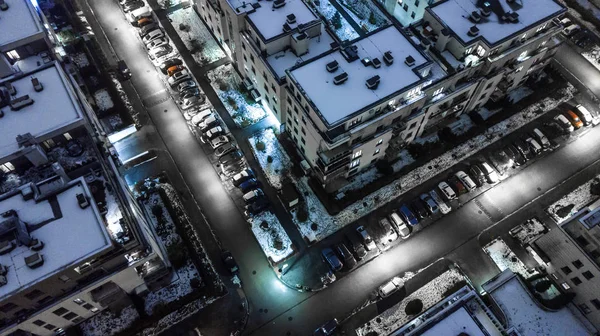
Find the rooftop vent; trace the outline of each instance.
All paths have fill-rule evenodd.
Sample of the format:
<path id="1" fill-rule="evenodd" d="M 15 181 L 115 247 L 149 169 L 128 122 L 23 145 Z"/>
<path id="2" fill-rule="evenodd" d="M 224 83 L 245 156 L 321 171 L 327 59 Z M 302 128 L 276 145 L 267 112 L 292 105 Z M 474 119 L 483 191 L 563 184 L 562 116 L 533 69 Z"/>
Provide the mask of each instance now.
<path id="1" fill-rule="evenodd" d="M 31 77 L 31 81 L 35 91 L 38 92 L 42 91 L 43 90 L 43 86 L 39 80 L 35 77 Z"/>
<path id="2" fill-rule="evenodd" d="M 392 51 L 386 51 L 383 57 L 384 61 L 388 66 L 392 64 L 394 60 L 394 58 L 391 52 Z"/>
<path id="3" fill-rule="evenodd" d="M 0 287 L 1 287 L 7 284 L 8 282 L 6 277 L 4 276 L 0 276 Z"/>
<path id="4" fill-rule="evenodd" d="M 509 14 L 508 15 L 508 21 L 512 23 L 516 23 L 519 22 L 519 14 L 517 12 L 513 12 Z"/>
<path id="5" fill-rule="evenodd" d="M 431 44 L 430 40 L 426 38 L 424 38 L 420 40 L 420 45 L 422 49 L 426 51 L 430 49 Z"/>
<path id="6" fill-rule="evenodd" d="M 485 16 L 486 17 L 490 16 L 492 11 L 491 6 L 492 5 L 488 2 L 484 2 L 481 7 L 480 10 L 481 15 Z"/>
<path id="7" fill-rule="evenodd" d="M 34 239 L 31 241 L 31 245 L 29 246 L 30 250 L 35 251 L 39 251 L 43 249 L 44 245 L 44 244 L 41 240 L 35 239 Z"/>
<path id="8" fill-rule="evenodd" d="M 481 20 L 481 16 L 478 11 L 473 11 L 470 16 L 470 20 L 475 23 L 479 23 Z"/>
<path id="9" fill-rule="evenodd" d="M 378 86 L 380 82 L 380 76 L 376 75 L 366 80 L 366 85 L 369 89 L 373 90 L 377 89 Z"/>
<path id="10" fill-rule="evenodd" d="M 291 31 L 291 28 L 287 22 L 283 24 L 283 30 L 284 32 L 288 32 Z"/>
<path id="11" fill-rule="evenodd" d="M 507 0 L 505 1 L 509 4 L 513 4 L 517 1 L 515 0 Z"/>
<path id="12" fill-rule="evenodd" d="M 23 96 L 13 99 L 10 102 L 11 110 L 16 111 L 17 111 L 25 107 L 33 104 L 34 103 L 33 99 L 30 98 L 29 95 L 23 95 Z"/>
<path id="13" fill-rule="evenodd" d="M 286 3 L 285 0 L 275 0 L 273 3 L 272 7 L 275 9 L 278 8 L 284 7 Z"/>
<path id="14" fill-rule="evenodd" d="M 287 14 L 286 22 L 289 24 L 295 24 L 296 22 L 296 16 L 293 14 L 289 14 L 288 16 Z"/>
<path id="15" fill-rule="evenodd" d="M 362 59 L 361 62 L 365 67 L 372 65 L 372 64 L 371 60 L 367 57 L 366 57 Z"/>
<path id="16" fill-rule="evenodd" d="M 358 48 L 358 47 L 354 45 L 344 48 L 341 52 L 342 54 L 346 60 L 346 61 L 350 63 L 358 59 L 359 59 L 358 52 L 357 54 Z"/>
<path id="17" fill-rule="evenodd" d="M 327 71 L 331 73 L 336 71 L 337 70 L 339 66 L 338 62 L 334 60 L 334 61 L 327 63 L 326 67 Z"/>
<path id="18" fill-rule="evenodd" d="M 86 196 L 81 193 L 79 193 L 76 195 L 77 201 L 81 209 L 84 209 L 89 206 L 89 202 Z"/>
<path id="19" fill-rule="evenodd" d="M 479 30 L 476 25 L 472 25 L 467 33 L 467 35 L 473 37 L 478 35 L 479 34 Z"/>
<path id="20" fill-rule="evenodd" d="M 410 67 L 414 65 L 415 65 L 415 60 L 412 56 L 408 55 L 410 56 L 407 56 L 405 60 L 405 64 L 409 66 Z"/>
<path id="21" fill-rule="evenodd" d="M 34 269 L 39 267 L 43 265 L 44 261 L 43 257 L 42 255 L 38 253 L 34 253 L 34 254 L 24 258 L 26 264 L 29 268 Z"/>
<path id="22" fill-rule="evenodd" d="M 8 268 L 5 266 L 1 264 L 0 265 L 0 274 L 1 276 L 5 276 L 8 272 Z"/>
<path id="23" fill-rule="evenodd" d="M 16 245 L 15 245 L 13 241 L 12 240 L 10 241 L 4 241 L 0 242 L 0 255 L 3 255 L 8 253 L 14 249 Z"/>
<path id="24" fill-rule="evenodd" d="M 380 68 L 381 66 L 381 62 L 378 58 L 374 58 L 372 61 L 372 64 L 374 68 Z"/>
<path id="25" fill-rule="evenodd" d="M 6 4 L 4 0 L 0 0 L 0 10 L 5 11 L 9 8 L 8 4 Z"/>
<path id="26" fill-rule="evenodd" d="M 345 72 L 342 73 L 334 77 L 334 83 L 335 85 L 339 85 L 345 82 L 348 78 L 348 74 Z"/>
<path id="27" fill-rule="evenodd" d="M 4 84 L 10 95 L 16 95 L 16 88 L 9 82 L 7 82 Z"/>

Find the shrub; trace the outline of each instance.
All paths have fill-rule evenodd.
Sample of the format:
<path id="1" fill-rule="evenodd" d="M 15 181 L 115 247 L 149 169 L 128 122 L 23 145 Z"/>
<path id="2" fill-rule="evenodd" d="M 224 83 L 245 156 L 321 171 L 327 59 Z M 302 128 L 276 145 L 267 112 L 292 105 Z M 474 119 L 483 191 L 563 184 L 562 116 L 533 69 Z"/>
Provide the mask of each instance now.
<path id="1" fill-rule="evenodd" d="M 308 220 L 308 213 L 305 207 L 300 207 L 302 208 L 299 208 L 296 214 L 296 218 L 301 222 L 304 222 Z"/>
<path id="2" fill-rule="evenodd" d="M 264 152 L 266 148 L 266 146 L 264 142 L 260 141 L 259 140 L 256 144 L 256 149 L 262 152 Z"/>
<path id="3" fill-rule="evenodd" d="M 185 248 L 181 242 L 171 244 L 167 247 L 167 251 L 168 257 L 174 269 L 178 269 L 182 267 L 186 264 L 187 254 Z"/>
<path id="4" fill-rule="evenodd" d="M 375 16 L 373 11 L 371 11 L 369 16 L 368 21 L 370 24 L 375 25 L 376 23 L 376 21 Z"/>
<path id="5" fill-rule="evenodd" d="M 273 161 L 273 157 L 269 155 L 268 157 L 267 155 L 267 161 L 268 163 L 272 163 Z"/>
<path id="6" fill-rule="evenodd" d="M 600 182 L 599 180 L 595 180 L 590 187 L 590 193 L 593 195 L 600 196 Z"/>
<path id="7" fill-rule="evenodd" d="M 422 310 L 423 308 L 423 304 L 421 300 L 417 299 L 416 299 L 409 302 L 408 303 L 405 308 L 405 313 L 408 315 L 415 315 L 419 314 Z"/>
<path id="8" fill-rule="evenodd" d="M 332 23 L 335 29 L 340 29 L 342 26 L 340 13 L 336 11 L 336 12 L 332 18 Z"/>
<path id="9" fill-rule="evenodd" d="M 562 207 L 561 207 L 555 211 L 556 215 L 561 218 L 565 218 L 568 217 L 575 206 L 574 204 L 569 204 L 569 205 Z"/>

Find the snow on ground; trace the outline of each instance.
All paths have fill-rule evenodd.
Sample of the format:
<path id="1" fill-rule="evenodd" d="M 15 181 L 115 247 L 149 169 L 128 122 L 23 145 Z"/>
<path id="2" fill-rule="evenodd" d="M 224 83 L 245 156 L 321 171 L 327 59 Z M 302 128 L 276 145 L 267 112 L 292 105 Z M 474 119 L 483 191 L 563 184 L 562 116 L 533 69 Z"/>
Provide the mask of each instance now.
<path id="1" fill-rule="evenodd" d="M 533 217 L 523 224 L 510 230 L 510 235 L 519 241 L 522 246 L 523 246 L 534 240 L 538 237 L 549 230 L 545 226 L 539 219 Z"/>
<path id="2" fill-rule="evenodd" d="M 385 17 L 379 10 L 374 3 L 367 0 L 340 0 L 338 3 L 343 7 L 350 16 L 366 33 L 377 29 L 381 27 L 389 25 L 389 21 Z M 371 13 L 373 16 L 374 23 L 370 23 Z"/>
<path id="3" fill-rule="evenodd" d="M 474 125 L 474 124 L 471 119 L 467 114 L 463 114 L 459 116 L 457 120 L 451 123 L 447 126 L 452 132 L 454 134 L 458 136 L 463 134 L 470 130 Z"/>
<path id="4" fill-rule="evenodd" d="M 366 185 L 378 179 L 384 175 L 379 173 L 378 169 L 376 167 L 372 167 L 364 172 L 353 177 L 352 178 L 351 182 L 347 184 L 338 190 L 338 192 L 347 192 L 352 190 L 356 190 L 360 189 Z"/>
<path id="5" fill-rule="evenodd" d="M 187 48 L 191 53 L 194 59 L 198 65 L 204 65 L 218 60 L 225 57 L 225 55 L 220 46 L 219 46 L 192 7 L 179 9 L 167 15 L 177 33 Z"/>
<path id="6" fill-rule="evenodd" d="M 415 162 L 415 160 L 410 154 L 407 149 L 403 149 L 398 153 L 397 160 L 397 161 L 392 164 L 392 166 L 394 170 L 394 172 L 398 172 L 399 171 L 404 167 Z"/>
<path id="7" fill-rule="evenodd" d="M 588 10 L 590 12 L 594 15 L 597 20 L 600 20 L 600 9 L 590 2 L 591 1 L 585 0 L 577 0 L 577 3 Z"/>
<path id="8" fill-rule="evenodd" d="M 424 144 L 432 142 L 437 142 L 439 141 L 439 137 L 437 131 L 426 136 L 418 137 L 414 139 L 412 143 Z"/>
<path id="9" fill-rule="evenodd" d="M 176 311 L 169 314 L 159 320 L 156 326 L 153 331 L 153 335 L 158 335 L 165 330 L 182 321 L 188 317 L 196 313 L 200 310 L 209 305 L 219 298 L 208 298 L 204 297 L 187 304 L 181 308 Z"/>
<path id="10" fill-rule="evenodd" d="M 494 262 L 502 273 L 505 269 L 509 269 L 513 272 L 521 275 L 526 279 L 538 273 L 538 272 L 532 269 L 528 269 L 526 265 L 515 255 L 502 239 L 498 238 L 486 245 L 483 249 Z"/>
<path id="11" fill-rule="evenodd" d="M 584 184 L 580 186 L 571 192 L 565 195 L 560 199 L 550 205 L 546 210 L 555 221 L 559 224 L 563 222 L 587 205 L 598 199 L 599 196 L 591 194 L 591 187 L 593 184 L 600 183 L 600 176 L 596 176 Z M 573 206 L 570 212 L 562 214 L 566 210 L 560 211 L 562 209 L 570 206 L 573 205 Z"/>
<path id="12" fill-rule="evenodd" d="M 277 190 L 281 190 L 282 186 L 282 182 L 285 176 L 283 173 L 291 168 L 292 164 L 288 156 L 279 143 L 273 129 L 269 128 L 254 134 L 254 136 L 248 139 L 249 142 L 254 151 L 255 156 L 261 166 L 264 173 L 272 186 Z M 258 142 L 264 144 L 265 149 L 261 152 L 257 147 Z M 273 159 L 272 162 L 268 162 L 269 155 Z"/>
<path id="13" fill-rule="evenodd" d="M 188 259 L 188 260 L 184 266 L 173 271 L 170 285 L 160 288 L 159 290 L 150 292 L 145 298 L 145 310 L 147 314 L 151 315 L 155 307 L 160 304 L 166 304 L 177 300 L 193 292 L 194 289 L 191 285 L 191 280 L 195 278 L 200 279 L 198 272 L 192 261 Z"/>
<path id="14" fill-rule="evenodd" d="M 317 9 L 326 19 L 330 24 L 331 28 L 334 32 L 342 41 L 347 40 L 352 40 L 358 38 L 359 34 L 355 31 L 345 18 L 340 14 L 341 27 L 337 30 L 331 23 L 334 16 L 337 11 L 335 7 L 330 4 L 329 0 L 321 0 L 318 8 Z"/>
<path id="15" fill-rule="evenodd" d="M 482 118 L 483 120 L 487 120 L 488 119 L 495 114 L 501 111 L 502 111 L 502 109 L 498 109 L 490 110 L 485 107 L 481 107 L 477 112 Z"/>
<path id="16" fill-rule="evenodd" d="M 103 112 L 108 110 L 114 107 L 114 104 L 107 90 L 105 89 L 100 89 L 94 93 L 94 99 L 99 110 Z"/>
<path id="17" fill-rule="evenodd" d="M 158 5 L 163 9 L 165 9 L 179 5 L 181 2 L 181 0 L 158 0 Z"/>
<path id="18" fill-rule="evenodd" d="M 236 72 L 231 65 L 224 65 L 206 73 L 209 79 L 213 88 L 238 126 L 242 128 L 247 127 L 256 123 L 266 117 L 266 112 L 261 105 L 253 100 L 249 93 L 241 94 L 241 80 Z"/>
<path id="19" fill-rule="evenodd" d="M 526 86 L 521 86 L 512 91 L 508 93 L 509 100 L 513 103 L 516 103 L 530 95 L 535 92 Z"/>
<path id="20" fill-rule="evenodd" d="M 127 94 L 124 90 L 120 81 L 117 76 L 113 71 L 109 73 L 112 82 L 116 89 L 122 102 L 136 125 L 141 127 L 141 124 L 139 120 L 139 112 L 134 109 L 131 103 Z"/>
<path id="21" fill-rule="evenodd" d="M 107 309 L 91 317 L 80 324 L 80 328 L 85 336 L 96 336 L 100 335 L 107 336 L 113 335 L 118 333 L 130 326 L 133 322 L 139 318 L 139 315 L 133 304 L 123 309 L 119 315 L 115 315 Z"/>
<path id="22" fill-rule="evenodd" d="M 70 56 L 71 59 L 76 66 L 80 69 L 90 65 L 89 61 L 85 53 L 84 52 L 80 52 Z"/>
<path id="23" fill-rule="evenodd" d="M 405 309 L 408 303 L 416 299 L 420 300 L 423 304 L 422 312 L 426 311 L 444 298 L 444 294 L 457 283 L 466 279 L 456 269 L 452 269 L 445 272 L 420 288 L 416 291 L 408 296 L 398 303 L 355 330 L 358 336 L 364 336 L 373 333 L 376 335 L 388 335 L 391 331 L 396 330 L 415 318 L 417 316 L 405 314 Z"/>
<path id="24" fill-rule="evenodd" d="M 256 238 L 263 251 L 271 263 L 271 264 L 275 264 L 289 257 L 295 252 L 291 241 L 283 227 L 281 225 L 277 217 L 271 211 L 266 211 L 258 215 L 247 219 Z"/>
<path id="25" fill-rule="evenodd" d="M 599 63 L 600 55 L 600 46 L 594 44 L 589 51 L 582 52 L 581 55 L 585 58 L 594 66 L 599 70 L 600 70 L 600 61 Z"/>

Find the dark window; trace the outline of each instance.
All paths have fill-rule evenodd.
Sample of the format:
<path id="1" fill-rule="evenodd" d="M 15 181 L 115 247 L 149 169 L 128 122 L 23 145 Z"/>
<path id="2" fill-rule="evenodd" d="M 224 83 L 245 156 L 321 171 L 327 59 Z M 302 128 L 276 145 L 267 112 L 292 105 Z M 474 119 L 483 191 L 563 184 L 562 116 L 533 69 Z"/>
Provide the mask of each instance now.
<path id="1" fill-rule="evenodd" d="M 79 317 L 78 315 L 72 312 L 69 312 L 69 313 L 63 316 L 63 318 L 68 319 L 66 320 L 71 320 L 75 318 L 75 317 Z"/>
<path id="2" fill-rule="evenodd" d="M 411 14 L 411 18 L 413 18 L 414 19 L 416 15 L 415 16 L 415 12 L 412 12 Z"/>
<path id="3" fill-rule="evenodd" d="M 492 87 L 490 86 L 492 86 L 494 82 L 490 82 L 486 87 L 486 90 L 490 88 Z"/>
<path id="4" fill-rule="evenodd" d="M 272 83 L 271 86 L 272 91 L 276 93 L 276 89 L 274 85 Z"/>
<path id="5" fill-rule="evenodd" d="M 58 316 L 61 316 L 69 312 L 70 311 L 62 307 L 59 308 L 53 311 L 54 314 Z"/>
<path id="6" fill-rule="evenodd" d="M 242 49 L 245 50 L 246 50 L 246 48 L 245 43 L 242 43 Z"/>
<path id="7" fill-rule="evenodd" d="M 294 107 L 294 112 L 297 113 L 298 113 L 298 109 L 295 105 Z"/>
<path id="8" fill-rule="evenodd" d="M 84 308 L 90 310 L 93 308 L 94 308 L 94 306 L 88 303 L 87 303 L 83 305 Z"/>
<path id="9" fill-rule="evenodd" d="M 83 318 L 79 317 L 78 317 L 71 322 L 76 323 L 78 323 L 84 320 Z"/>
<path id="10" fill-rule="evenodd" d="M 55 329 L 57 327 L 51 324 L 48 324 L 44 326 L 45 329 L 46 327 L 46 329 L 51 331 Z"/>
<path id="11" fill-rule="evenodd" d="M 406 11 L 408 11 L 408 5 L 406 4 L 404 4 L 403 9 Z"/>
<path id="12" fill-rule="evenodd" d="M 266 84 L 263 84 L 263 87 L 266 93 L 265 94 L 269 93 L 268 92 L 268 88 Z"/>
<path id="13" fill-rule="evenodd" d="M 306 120 L 303 115 L 302 118 L 301 117 L 303 124 L 307 125 L 306 124 Z"/>
<path id="14" fill-rule="evenodd" d="M 377 160 L 378 159 L 374 159 L 369 163 L 371 164 L 375 163 Z"/>
<path id="15" fill-rule="evenodd" d="M 292 102 L 290 98 L 291 97 L 287 97 L 287 100 L 288 104 L 292 104 Z"/>
<path id="16" fill-rule="evenodd" d="M 33 325 L 34 324 L 38 326 L 42 326 L 46 324 L 45 322 L 38 319 L 38 320 L 33 321 Z"/>
<path id="17" fill-rule="evenodd" d="M 268 81 L 267 77 L 266 72 L 263 71 L 263 74 L 262 74 L 265 81 Z M 267 90 L 268 92 L 268 89 Z"/>
<path id="18" fill-rule="evenodd" d="M 15 304 L 11 302 L 5 304 L 1 306 L 0 307 L 0 311 L 7 313 L 17 308 L 18 306 Z"/>
<path id="19" fill-rule="evenodd" d="M 583 267 L 583 263 L 580 260 L 576 260 L 572 262 L 573 266 L 577 268 L 577 269 L 581 269 L 579 268 Z"/>
<path id="20" fill-rule="evenodd" d="M 591 300 L 591 302 L 597 310 L 600 310 L 600 300 L 596 299 L 592 299 L 594 300 Z"/>
<path id="21" fill-rule="evenodd" d="M 251 68 L 252 72 L 256 75 L 256 71 L 254 67 L 252 65 Z"/>
<path id="22" fill-rule="evenodd" d="M 251 54 L 250 53 L 250 58 L 253 63 L 254 63 L 254 59 L 255 60 L 253 55 Z"/>
<path id="23" fill-rule="evenodd" d="M 581 274 L 588 280 L 590 280 L 595 277 L 594 276 L 590 271 L 586 271 Z"/>
<path id="24" fill-rule="evenodd" d="M 295 126 L 294 129 L 293 128 L 295 134 L 298 134 L 298 130 Z"/>
<path id="25" fill-rule="evenodd" d="M 306 135 L 306 132 L 304 128 L 302 126 L 301 128 L 301 132 L 305 135 Z"/>
<path id="26" fill-rule="evenodd" d="M 408 127 L 409 130 L 414 128 L 415 126 L 416 128 L 417 123 L 411 123 L 413 124 L 409 125 L 409 129 Z"/>
<path id="27" fill-rule="evenodd" d="M 579 308 L 586 314 L 587 314 L 591 313 L 591 309 L 585 304 L 579 304 Z"/>
<path id="28" fill-rule="evenodd" d="M 26 294 L 25 293 L 25 297 L 29 299 L 29 300 L 33 300 L 44 294 L 43 292 L 37 289 L 35 289 L 30 292 Z"/>
<path id="29" fill-rule="evenodd" d="M 376 132 L 380 132 L 385 126 L 386 125 L 379 125 L 376 130 Z"/>
<path id="30" fill-rule="evenodd" d="M 246 63 L 248 62 L 246 55 L 243 55 L 243 58 Z"/>
<path id="31" fill-rule="evenodd" d="M 304 138 L 301 138 L 301 142 L 304 144 L 306 144 L 306 142 Z"/>
<path id="32" fill-rule="evenodd" d="M 42 305 L 49 302 L 53 300 L 53 297 L 51 296 L 47 296 L 45 297 L 36 303 L 39 305 Z"/>
<path id="33" fill-rule="evenodd" d="M 590 252 L 590 256 L 592 256 L 592 258 L 600 258 L 600 251 L 599 253 L 598 249 L 596 249 Z"/>
<path id="34" fill-rule="evenodd" d="M 585 237 L 581 236 L 580 236 L 575 239 L 579 245 L 581 245 L 583 247 L 587 246 L 589 243 Z"/>
<path id="35" fill-rule="evenodd" d="M 418 7 L 420 3 L 420 1 L 418 0 L 415 1 L 415 6 Z"/>
<path id="36" fill-rule="evenodd" d="M 562 272 L 566 274 L 567 275 L 571 273 L 572 272 L 571 269 L 567 266 L 561 268 Z"/>
<path id="37" fill-rule="evenodd" d="M 571 277 L 571 282 L 572 280 L 573 284 L 577 286 L 578 285 L 582 283 L 582 281 L 577 277 L 573 277 L 572 279 Z"/>
<path id="38" fill-rule="evenodd" d="M 413 136 L 413 132 L 409 132 L 408 134 L 407 132 L 406 138 L 411 138 Z"/>

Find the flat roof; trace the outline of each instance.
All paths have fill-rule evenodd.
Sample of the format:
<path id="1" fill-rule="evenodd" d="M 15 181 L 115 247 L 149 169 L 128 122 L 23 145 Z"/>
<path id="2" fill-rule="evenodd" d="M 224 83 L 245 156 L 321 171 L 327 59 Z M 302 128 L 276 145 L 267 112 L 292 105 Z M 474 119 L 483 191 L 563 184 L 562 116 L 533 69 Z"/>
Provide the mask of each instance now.
<path id="1" fill-rule="evenodd" d="M 309 39 L 308 53 L 305 54 L 299 57 L 295 55 L 291 49 L 281 51 L 267 57 L 266 61 L 271 67 L 280 79 L 286 75 L 286 70 L 291 68 L 296 65 L 318 56 L 330 50 L 331 48 L 331 43 L 335 41 L 328 32 L 324 31 L 321 35 Z"/>
<path id="2" fill-rule="evenodd" d="M 5 11 L 0 11 L 0 46 L 27 38 L 38 33 L 43 32 L 43 26 L 41 26 L 38 16 L 33 6 L 29 0 L 5 0 L 5 3 L 10 7 Z"/>
<path id="3" fill-rule="evenodd" d="M 393 94 L 420 82 L 421 78 L 414 70 L 429 61 L 394 27 L 390 26 L 353 43 L 357 48 L 358 59 L 352 62 L 346 61 L 340 49 L 335 51 L 290 71 L 292 76 L 316 107 L 326 122 L 331 125 L 344 119 L 354 113 Z M 366 80 L 376 75 L 380 76 L 380 83 L 375 91 L 370 89 L 366 86 Z M 361 60 L 365 58 L 371 59 L 378 58 L 382 64 L 378 70 L 372 66 L 364 66 Z M 348 80 L 339 85 L 335 85 L 333 81 L 334 77 L 344 72 L 348 74 Z M 326 65 L 335 60 L 340 67 L 332 74 L 326 70 Z M 389 66 L 384 63 L 383 54 L 390 51 L 395 60 Z M 415 61 L 415 65 L 410 67 L 405 64 L 405 58 L 411 55 Z"/>
<path id="4" fill-rule="evenodd" d="M 318 20 L 314 13 L 310 10 L 302 0 L 285 0 L 285 6 L 278 8 L 273 8 L 274 0 L 266 1 L 255 2 L 252 6 L 256 9 L 249 12 L 247 18 L 262 36 L 266 40 L 270 39 L 284 33 L 283 26 L 286 22 L 288 15 L 293 14 L 296 20 L 295 24 L 289 24 L 290 28 L 293 29 L 300 25 Z"/>
<path id="5" fill-rule="evenodd" d="M 69 81 L 56 61 L 52 66 L 35 72 L 16 80 L 10 81 L 17 93 L 12 99 L 27 95 L 35 102 L 17 111 L 12 111 L 10 107 L 3 108 L 4 115 L 0 120 L 0 128 L 2 132 L 0 139 L 0 159 L 19 151 L 19 147 L 16 139 L 17 135 L 31 133 L 34 137 L 38 137 L 83 119 L 82 112 L 73 94 Z M 35 92 L 30 77 L 36 77 L 43 86 L 43 91 Z"/>
<path id="6" fill-rule="evenodd" d="M 472 317 L 463 306 L 460 308 L 442 319 L 430 328 L 422 333 L 421 336 L 455 335 L 459 335 L 464 333 L 470 336 L 486 336 L 486 335 Z"/>
<path id="7" fill-rule="evenodd" d="M 482 16 L 479 23 L 473 23 L 469 18 L 473 11 L 479 12 L 478 3 L 483 3 L 484 0 L 446 0 L 437 3 L 427 8 L 434 14 L 457 36 L 466 44 L 481 36 L 491 45 L 495 44 L 506 38 L 514 35 L 520 31 L 528 28 L 565 10 L 559 3 L 554 0 L 533 0 L 517 1 L 513 4 L 509 4 L 504 0 L 486 0 L 484 1 L 491 4 L 492 12 L 489 17 Z M 518 22 L 514 23 L 502 21 L 500 17 L 504 14 L 509 12 L 515 12 L 519 14 Z M 478 36 L 472 37 L 467 34 L 472 25 L 476 25 L 479 30 Z"/>
<path id="8" fill-rule="evenodd" d="M 21 192 L 17 192 L 13 195 L 0 201 L 0 214 L 12 210 L 16 211 L 19 219 L 26 223 L 31 237 L 40 240 L 44 243 L 43 249 L 38 252 L 43 256 L 44 262 L 42 266 L 31 270 L 25 263 L 24 258 L 35 253 L 25 246 L 18 246 L 9 253 L 4 255 L 0 255 L 0 264 L 8 267 L 7 284 L 1 287 L 2 297 L 14 294 L 15 291 L 21 291 L 33 284 L 44 279 L 65 268 L 78 266 L 84 260 L 113 247 L 102 220 L 83 178 L 71 182 L 67 188 L 57 193 L 53 197 L 37 202 L 33 199 L 25 200 Z M 86 195 L 90 202 L 89 206 L 83 209 L 79 206 L 76 195 L 80 193 Z"/>

